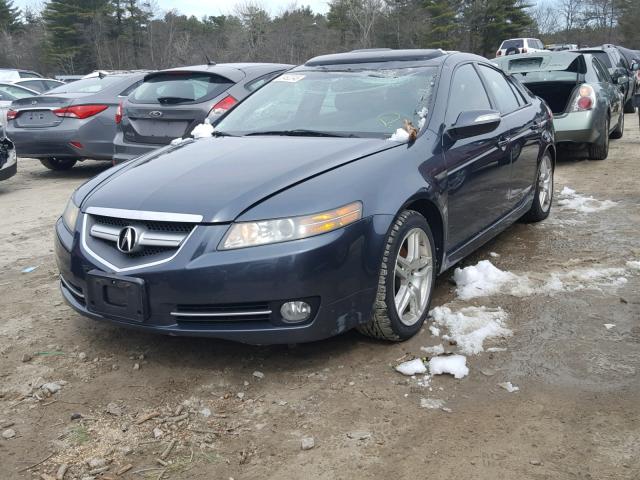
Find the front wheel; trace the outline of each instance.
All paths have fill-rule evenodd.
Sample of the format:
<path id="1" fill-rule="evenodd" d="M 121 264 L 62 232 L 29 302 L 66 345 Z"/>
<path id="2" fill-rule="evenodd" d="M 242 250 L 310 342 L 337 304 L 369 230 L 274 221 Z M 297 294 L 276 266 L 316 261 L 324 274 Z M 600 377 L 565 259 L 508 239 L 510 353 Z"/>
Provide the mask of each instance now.
<path id="1" fill-rule="evenodd" d="M 540 164 L 533 203 L 529 211 L 524 215 L 523 220 L 530 223 L 538 222 L 547 218 L 550 212 L 553 198 L 554 178 L 554 171 L 552 158 L 547 150 L 544 155 Z"/>
<path id="2" fill-rule="evenodd" d="M 51 158 L 40 159 L 41 164 L 50 170 L 59 171 L 63 171 L 71 169 L 75 165 L 77 161 L 76 159 L 49 157 Z"/>
<path id="3" fill-rule="evenodd" d="M 624 131 L 624 113 L 621 113 L 620 118 L 618 124 L 610 136 L 611 139 L 619 139 L 623 137 Z"/>
<path id="4" fill-rule="evenodd" d="M 589 159 L 594 160 L 603 160 L 608 157 L 609 147 L 609 119 L 606 119 L 602 132 L 600 141 L 589 145 Z"/>
<path id="5" fill-rule="evenodd" d="M 367 336 L 390 341 L 405 341 L 420 331 L 428 312 L 436 276 L 436 262 L 434 238 L 426 219 L 418 212 L 411 210 L 405 210 L 397 218 L 387 237 L 380 273 L 376 298 L 372 316 L 368 323 L 358 327 L 359 331 Z"/>

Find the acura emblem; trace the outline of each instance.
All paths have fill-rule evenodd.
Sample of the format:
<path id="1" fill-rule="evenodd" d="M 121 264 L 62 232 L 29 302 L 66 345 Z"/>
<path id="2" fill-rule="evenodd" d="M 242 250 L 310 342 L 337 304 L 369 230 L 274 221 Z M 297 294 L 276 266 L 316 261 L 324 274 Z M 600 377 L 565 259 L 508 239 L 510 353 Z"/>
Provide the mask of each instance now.
<path id="1" fill-rule="evenodd" d="M 135 228 L 131 226 L 127 226 L 121 230 L 118 237 L 117 246 L 118 250 L 124 253 L 131 253 L 134 249 L 138 240 L 137 235 Z"/>
<path id="2" fill-rule="evenodd" d="M 160 117 L 164 114 L 160 111 L 151 111 L 150 113 L 149 111 L 149 116 L 152 117 Z"/>

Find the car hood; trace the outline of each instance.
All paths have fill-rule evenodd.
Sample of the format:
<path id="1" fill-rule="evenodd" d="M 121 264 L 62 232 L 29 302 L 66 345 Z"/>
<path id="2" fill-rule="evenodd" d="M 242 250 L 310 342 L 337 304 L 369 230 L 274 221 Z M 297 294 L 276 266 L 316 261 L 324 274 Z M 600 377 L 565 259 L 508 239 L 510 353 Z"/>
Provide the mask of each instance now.
<path id="1" fill-rule="evenodd" d="M 262 200 L 303 181 L 327 171 L 378 152 L 399 146 L 398 143 L 379 139 L 286 137 L 221 137 L 201 139 L 189 142 L 159 155 L 132 161 L 130 165 L 115 172 L 111 177 L 97 185 L 82 202 L 82 210 L 93 207 L 202 215 L 204 222 L 219 223 L 231 222 L 242 213 Z M 311 202 L 309 208 L 312 213 L 314 208 Z"/>

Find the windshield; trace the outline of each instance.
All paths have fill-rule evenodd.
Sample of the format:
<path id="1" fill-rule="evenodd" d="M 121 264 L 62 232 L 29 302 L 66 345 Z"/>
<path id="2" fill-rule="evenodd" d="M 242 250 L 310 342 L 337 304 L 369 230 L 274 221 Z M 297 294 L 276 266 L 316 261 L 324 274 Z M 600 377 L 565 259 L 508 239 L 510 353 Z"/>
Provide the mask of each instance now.
<path id="1" fill-rule="evenodd" d="M 97 77 L 84 79 L 61 85 L 46 92 L 47 95 L 51 94 L 68 93 L 97 93 L 112 85 L 123 80 L 124 76 L 106 76 L 102 78 Z"/>
<path id="2" fill-rule="evenodd" d="M 249 97 L 228 114 L 215 128 L 219 131 L 240 135 L 267 133 L 272 134 L 292 132 L 320 132 L 342 136 L 386 137 L 404 126 L 405 121 L 409 121 L 418 128 L 424 124 L 435 83 L 437 67 L 412 67 L 386 70 L 381 69 L 304 71 L 297 71 L 281 75 Z"/>

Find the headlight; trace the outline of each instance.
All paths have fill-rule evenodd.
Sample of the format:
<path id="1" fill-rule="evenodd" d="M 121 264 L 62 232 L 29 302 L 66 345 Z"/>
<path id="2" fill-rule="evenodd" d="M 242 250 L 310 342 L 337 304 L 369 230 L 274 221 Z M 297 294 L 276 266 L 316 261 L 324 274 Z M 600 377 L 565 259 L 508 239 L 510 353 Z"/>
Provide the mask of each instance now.
<path id="1" fill-rule="evenodd" d="M 79 208 L 75 205 L 72 198 L 70 198 L 67 204 L 63 213 L 62 218 L 63 222 L 69 231 L 73 232 L 74 231 L 79 212 Z"/>
<path id="2" fill-rule="evenodd" d="M 329 232 L 345 226 L 362 218 L 362 202 L 354 202 L 332 210 L 306 216 L 251 222 L 234 223 L 223 239 L 219 248 L 223 250 L 242 248 L 301 239 Z"/>

